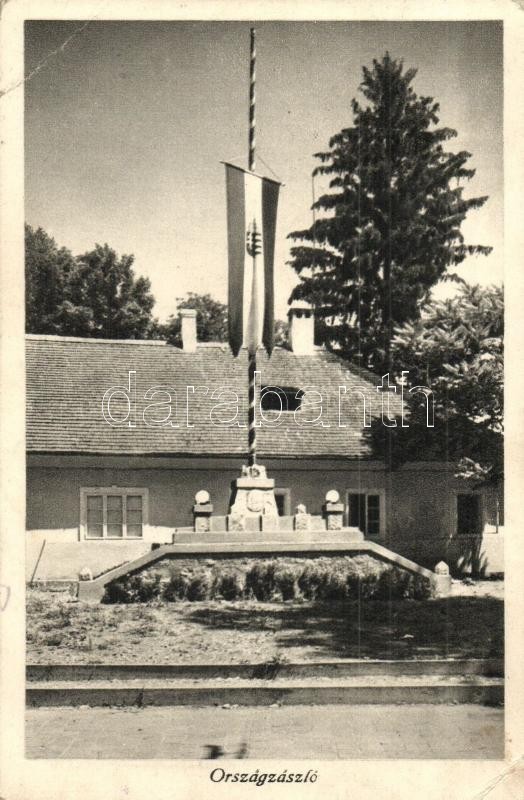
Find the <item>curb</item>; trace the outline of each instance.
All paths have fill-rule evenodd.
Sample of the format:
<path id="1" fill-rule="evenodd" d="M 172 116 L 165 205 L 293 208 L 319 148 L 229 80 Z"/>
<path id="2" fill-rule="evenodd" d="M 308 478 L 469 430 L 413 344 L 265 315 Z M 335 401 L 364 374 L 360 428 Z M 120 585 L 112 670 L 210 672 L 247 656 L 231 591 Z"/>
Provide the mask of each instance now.
<path id="1" fill-rule="evenodd" d="M 375 676 L 449 676 L 480 675 L 490 677 L 501 677 L 505 674 L 503 658 L 454 660 L 450 659 L 413 660 L 368 660 L 289 663 L 285 662 L 266 662 L 250 664 L 134 664 L 27 664 L 26 669 L 26 681 L 77 681 L 104 680 L 189 678 L 195 679 L 232 678 L 257 679 L 262 678 L 330 677 Z"/>
<path id="2" fill-rule="evenodd" d="M 142 684 L 131 686 L 122 681 L 119 685 L 85 685 L 36 684 L 28 686 L 26 697 L 28 707 L 61 706 L 122 706 L 133 707 L 156 706 L 209 706 L 226 705 L 267 706 L 276 705 L 379 704 L 477 704 L 498 705 L 503 702 L 504 690 L 502 679 L 484 679 L 464 683 L 454 680 L 436 685 L 424 683 L 397 685 L 385 682 L 378 685 L 308 685 L 306 681 L 292 686 L 280 681 L 267 682 L 263 685 L 250 685 L 218 686 L 212 683 L 204 683 L 199 686 L 177 686 L 175 681 L 162 685 Z"/>

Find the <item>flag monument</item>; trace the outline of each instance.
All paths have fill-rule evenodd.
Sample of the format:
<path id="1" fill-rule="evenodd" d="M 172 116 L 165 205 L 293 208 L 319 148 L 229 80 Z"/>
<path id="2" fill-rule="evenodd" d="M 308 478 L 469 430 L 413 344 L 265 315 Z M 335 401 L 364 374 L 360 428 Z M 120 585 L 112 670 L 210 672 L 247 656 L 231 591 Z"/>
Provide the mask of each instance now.
<path id="1" fill-rule="evenodd" d="M 235 483 L 229 523 L 229 530 L 242 529 L 246 516 L 263 516 L 263 529 L 271 529 L 276 520 L 277 510 L 274 495 L 274 481 L 267 478 L 265 468 L 257 463 L 257 450 L 255 416 L 255 375 L 257 368 L 257 349 L 263 346 L 270 357 L 273 347 L 274 315 L 274 282 L 273 271 L 276 219 L 280 182 L 256 173 L 256 61 L 255 28 L 250 29 L 250 76 L 249 99 L 248 170 L 225 161 L 226 176 L 228 257 L 228 317 L 229 343 L 235 358 L 244 346 L 248 356 L 248 466 L 244 467 L 242 476 Z"/>
<path id="2" fill-rule="evenodd" d="M 274 288 L 273 269 L 277 205 L 280 186 L 279 182 L 256 173 L 256 96 L 255 91 L 256 63 L 255 30 L 251 29 L 248 154 L 248 171 L 225 161 L 226 175 L 228 251 L 229 268 L 228 279 L 228 300 L 229 344 L 235 357 L 243 346 L 247 348 L 249 365 L 248 370 L 249 445 L 248 464 L 252 467 L 256 462 L 255 393 L 255 377 L 257 349 L 262 345 L 270 356 L 273 348 L 274 306 Z"/>

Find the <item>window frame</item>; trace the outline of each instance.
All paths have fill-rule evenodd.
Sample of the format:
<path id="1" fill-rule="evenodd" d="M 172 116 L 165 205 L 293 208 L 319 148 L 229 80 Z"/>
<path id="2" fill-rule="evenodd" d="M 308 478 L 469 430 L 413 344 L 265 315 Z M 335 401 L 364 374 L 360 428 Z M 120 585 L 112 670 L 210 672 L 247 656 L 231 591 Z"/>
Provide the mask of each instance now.
<path id="1" fill-rule="evenodd" d="M 454 514 L 454 536 L 461 538 L 466 537 L 479 536 L 483 534 L 486 523 L 485 507 L 484 502 L 484 495 L 479 492 L 465 490 L 455 491 Z M 477 533 L 471 532 L 465 533 L 459 532 L 459 524 L 458 501 L 459 496 L 465 496 L 463 495 L 476 497 L 478 501 L 479 531 Z"/>
<path id="2" fill-rule="evenodd" d="M 146 537 L 146 529 L 149 519 L 149 492 L 148 488 L 121 487 L 116 485 L 108 487 L 81 487 L 80 492 L 80 535 L 83 540 L 100 542 L 109 541 L 143 541 Z M 103 510 L 102 537 L 89 536 L 87 530 L 87 496 L 99 496 L 103 497 Z M 139 495 L 142 499 L 142 536 L 127 536 L 126 502 L 129 495 Z M 107 496 L 122 496 L 122 536 L 107 536 L 107 500 Z"/>
<path id="3" fill-rule="evenodd" d="M 384 539 L 386 530 L 386 492 L 384 488 L 352 488 L 346 490 L 345 502 L 345 511 L 346 525 L 350 527 L 350 497 L 353 495 L 365 495 L 366 517 L 366 530 L 368 526 L 368 500 L 369 496 L 379 496 L 379 532 L 376 534 L 370 534 L 365 531 L 362 531 L 366 539 L 371 538 L 371 540 Z"/>
<path id="4" fill-rule="evenodd" d="M 277 495 L 284 498 L 284 504 L 283 502 L 284 509 L 284 513 L 282 516 L 291 516 L 291 489 L 283 487 L 275 487 L 274 491 L 275 499 Z M 278 504 L 277 507 L 278 510 Z"/>

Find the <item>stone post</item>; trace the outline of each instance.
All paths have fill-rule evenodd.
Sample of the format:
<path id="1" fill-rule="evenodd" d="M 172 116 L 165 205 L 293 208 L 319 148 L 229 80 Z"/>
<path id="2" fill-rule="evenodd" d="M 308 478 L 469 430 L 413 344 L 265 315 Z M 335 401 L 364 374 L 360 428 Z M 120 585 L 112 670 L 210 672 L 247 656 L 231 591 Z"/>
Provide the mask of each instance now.
<path id="1" fill-rule="evenodd" d="M 213 506 L 210 502 L 210 494 L 205 490 L 201 490 L 195 494 L 195 505 L 193 506 L 194 528 L 195 533 L 210 532 L 210 520 L 213 510 Z"/>
<path id="2" fill-rule="evenodd" d="M 326 522 L 326 526 L 327 530 L 341 530 L 343 527 L 344 504 L 340 502 L 340 496 L 337 490 L 329 490 L 326 494 L 325 499 L 325 503 L 323 507 L 323 512 Z"/>
<path id="3" fill-rule="evenodd" d="M 299 504 L 296 508 L 296 512 L 294 518 L 294 529 L 297 531 L 309 531 L 311 528 L 311 515 L 307 512 L 305 504 Z"/>
<path id="4" fill-rule="evenodd" d="M 450 595 L 451 585 L 451 578 L 448 565 L 443 560 L 436 565 L 434 570 L 433 585 L 436 597 L 444 597 Z"/>

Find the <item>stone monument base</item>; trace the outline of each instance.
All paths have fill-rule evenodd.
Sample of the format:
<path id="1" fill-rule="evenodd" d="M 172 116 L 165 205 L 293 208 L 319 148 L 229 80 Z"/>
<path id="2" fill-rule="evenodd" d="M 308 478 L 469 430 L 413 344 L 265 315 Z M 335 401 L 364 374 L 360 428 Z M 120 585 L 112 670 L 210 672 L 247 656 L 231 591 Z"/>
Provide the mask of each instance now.
<path id="1" fill-rule="evenodd" d="M 262 465 L 257 464 L 252 466 L 242 466 L 242 475 L 233 482 L 232 494 L 228 519 L 228 531 L 242 531 L 253 526 L 253 520 L 260 520 L 260 526 L 262 530 L 276 530 L 278 526 L 278 511 L 274 494 L 274 480 L 267 477 L 266 468 Z"/>

